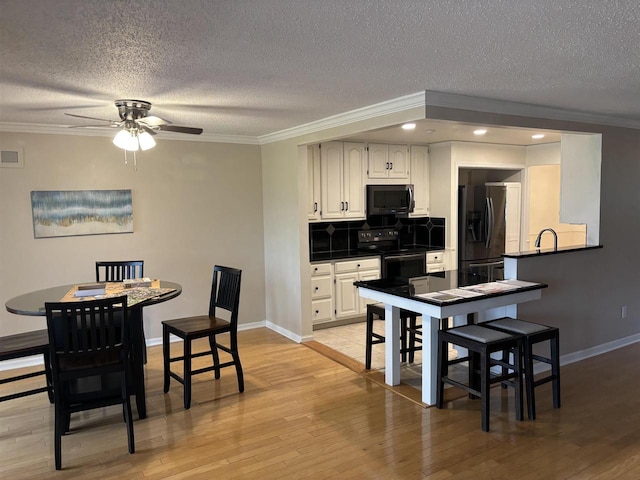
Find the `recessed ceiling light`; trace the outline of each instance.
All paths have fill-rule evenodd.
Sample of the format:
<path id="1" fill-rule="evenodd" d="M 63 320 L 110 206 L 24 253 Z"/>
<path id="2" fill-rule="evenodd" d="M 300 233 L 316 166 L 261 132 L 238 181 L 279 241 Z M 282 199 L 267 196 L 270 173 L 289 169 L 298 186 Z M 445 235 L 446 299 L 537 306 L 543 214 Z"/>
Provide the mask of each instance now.
<path id="1" fill-rule="evenodd" d="M 414 123 L 406 123 L 402 125 L 402 129 L 407 130 L 413 130 L 416 128 L 416 124 Z"/>
<path id="2" fill-rule="evenodd" d="M 482 129 L 477 129 L 473 131 L 474 135 L 483 135 L 487 133 L 487 129 L 486 129 L 480 128 Z"/>
<path id="3" fill-rule="evenodd" d="M 545 137 L 545 135 L 543 134 L 534 134 L 530 137 L 533 139 L 541 139 Z"/>

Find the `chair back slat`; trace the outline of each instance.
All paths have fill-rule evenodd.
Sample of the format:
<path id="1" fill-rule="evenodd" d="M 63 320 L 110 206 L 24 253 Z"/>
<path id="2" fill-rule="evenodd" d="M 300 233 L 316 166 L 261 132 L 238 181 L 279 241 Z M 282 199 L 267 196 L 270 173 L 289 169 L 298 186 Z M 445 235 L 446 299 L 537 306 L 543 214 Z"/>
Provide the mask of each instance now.
<path id="1" fill-rule="evenodd" d="M 220 308 L 229 311 L 231 314 L 230 322 L 234 327 L 237 323 L 239 304 L 241 277 L 241 270 L 229 267 L 219 266 L 214 266 L 213 275 L 212 289 L 210 302 L 209 315 L 216 316 L 216 308 Z"/>
<path id="2" fill-rule="evenodd" d="M 83 354 L 119 348 L 124 344 L 128 344 L 128 328 L 124 328 L 127 315 L 127 298 L 125 294 L 124 296 L 89 301 L 71 302 L 49 302 L 45 304 L 50 344 L 56 354 Z"/>
<path id="3" fill-rule="evenodd" d="M 143 278 L 144 274 L 144 262 L 140 260 L 134 261 L 96 261 L 96 282 L 116 282 L 128 279 Z"/>

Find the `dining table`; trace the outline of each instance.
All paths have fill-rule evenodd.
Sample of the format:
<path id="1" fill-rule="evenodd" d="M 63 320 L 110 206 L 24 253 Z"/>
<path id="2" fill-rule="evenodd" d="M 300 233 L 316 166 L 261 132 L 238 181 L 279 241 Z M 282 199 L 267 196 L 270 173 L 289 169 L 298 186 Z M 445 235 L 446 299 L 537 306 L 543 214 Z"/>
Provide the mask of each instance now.
<path id="1" fill-rule="evenodd" d="M 143 308 L 149 306 L 158 304 L 175 298 L 183 292 L 180 284 L 164 280 L 154 280 L 148 284 L 137 286 L 133 285 L 127 289 L 122 282 L 106 282 L 106 295 L 127 295 L 128 299 L 130 331 L 131 339 L 132 388 L 135 396 L 138 415 L 140 419 L 146 418 L 146 399 L 144 366 L 146 362 L 146 347 L 143 322 Z M 5 303 L 5 307 L 8 312 L 18 315 L 33 316 L 46 316 L 45 303 L 49 302 L 72 301 L 82 301 L 82 298 L 73 298 L 78 286 L 87 285 L 88 282 L 57 286 L 30 292 L 12 298 Z M 94 297 L 90 296 L 81 297 L 89 300 L 102 297 L 99 295 Z"/>
<path id="2" fill-rule="evenodd" d="M 422 316 L 422 402 L 428 405 L 434 405 L 436 401 L 438 340 L 438 331 L 442 319 L 454 318 L 454 324 L 468 323 L 469 319 L 481 315 L 488 321 L 494 312 L 497 316 L 516 316 L 517 304 L 540 299 L 547 284 L 513 279 L 489 282 L 470 279 L 465 273 L 451 270 L 402 279 L 383 279 L 354 282 L 361 297 L 385 304 L 385 383 L 391 386 L 399 385 L 401 381 L 400 342 L 400 309 L 411 311 Z"/>

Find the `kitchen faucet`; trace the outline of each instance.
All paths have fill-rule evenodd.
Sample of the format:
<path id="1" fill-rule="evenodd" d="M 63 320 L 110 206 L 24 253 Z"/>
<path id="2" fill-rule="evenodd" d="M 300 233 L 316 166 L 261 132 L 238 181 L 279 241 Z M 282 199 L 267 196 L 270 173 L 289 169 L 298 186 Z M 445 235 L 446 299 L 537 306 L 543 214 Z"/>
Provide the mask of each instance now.
<path id="1" fill-rule="evenodd" d="M 551 228 L 546 228 L 542 230 L 541 230 L 537 237 L 535 242 L 535 246 L 536 248 L 540 248 L 541 238 L 544 233 L 544 232 L 549 231 L 553 234 L 554 238 L 554 251 L 557 251 L 557 233 Z"/>

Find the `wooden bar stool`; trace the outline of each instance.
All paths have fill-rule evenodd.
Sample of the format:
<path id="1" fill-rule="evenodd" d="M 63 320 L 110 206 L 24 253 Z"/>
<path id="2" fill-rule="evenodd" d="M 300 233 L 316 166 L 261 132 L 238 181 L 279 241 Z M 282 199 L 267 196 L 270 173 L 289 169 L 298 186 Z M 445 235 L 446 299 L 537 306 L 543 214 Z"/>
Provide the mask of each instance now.
<path id="1" fill-rule="evenodd" d="M 414 362 L 414 358 L 415 352 L 422 350 L 421 329 L 421 325 L 417 324 L 417 313 L 401 309 L 400 313 L 401 325 L 401 331 L 400 335 L 401 345 L 400 349 L 402 362 L 407 362 L 407 353 L 409 362 Z M 385 320 L 385 306 L 382 304 L 367 304 L 366 327 L 366 352 L 365 365 L 366 369 L 371 369 L 372 346 L 376 344 L 380 344 L 385 342 L 385 337 L 381 334 L 375 333 L 373 330 L 374 316 L 381 320 Z"/>
<path id="2" fill-rule="evenodd" d="M 437 392 L 437 408 L 443 408 L 444 398 L 444 384 L 446 383 L 462 389 L 477 397 L 481 398 L 482 431 L 489 432 L 490 400 L 490 385 L 512 379 L 515 392 L 516 419 L 523 420 L 522 378 L 521 355 L 524 339 L 522 335 L 509 333 L 477 325 L 466 325 L 438 331 L 438 354 L 437 369 L 438 373 Z M 469 352 L 468 385 L 455 380 L 449 376 L 449 365 L 460 362 L 456 360 L 450 361 L 448 357 L 448 343 L 466 348 Z M 513 363 L 500 359 L 491 358 L 492 353 L 506 351 L 513 351 Z M 501 375 L 492 376 L 491 367 L 496 365 L 502 367 L 503 371 Z M 479 362 L 479 377 L 477 372 Z"/>
<path id="3" fill-rule="evenodd" d="M 49 357 L 49 339 L 47 329 L 33 331 L 2 337 L 0 337 L 0 361 L 13 359 L 36 355 L 43 355 L 44 359 L 44 369 L 30 373 L 11 377 L 0 380 L 0 384 L 21 380 L 45 374 L 46 378 L 46 386 L 0 397 L 0 402 L 22 397 L 43 392 L 48 393 L 50 403 L 53 403 L 52 379 Z"/>
<path id="4" fill-rule="evenodd" d="M 528 418 L 532 420 L 536 419 L 535 396 L 534 388 L 545 383 L 552 382 L 553 400 L 553 408 L 559 408 L 561 403 L 560 396 L 560 372 L 559 349 L 559 328 L 507 317 L 504 318 L 483 322 L 482 325 L 502 331 L 524 335 L 524 341 L 523 356 Z M 551 373 L 541 378 L 535 379 L 533 365 L 534 360 L 551 365 Z M 533 352 L 534 345 L 549 340 L 549 358 Z"/>

